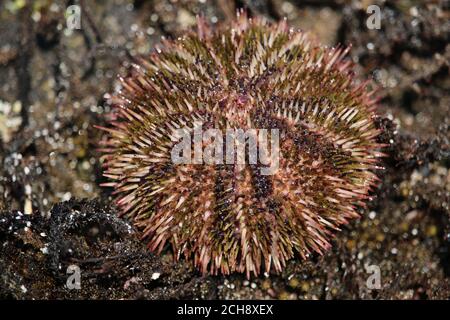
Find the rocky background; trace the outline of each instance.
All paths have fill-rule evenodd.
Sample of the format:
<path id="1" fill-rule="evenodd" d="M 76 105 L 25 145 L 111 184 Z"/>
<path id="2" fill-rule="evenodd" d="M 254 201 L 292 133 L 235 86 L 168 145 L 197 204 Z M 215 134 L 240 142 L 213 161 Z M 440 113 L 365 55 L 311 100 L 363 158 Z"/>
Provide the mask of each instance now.
<path id="1" fill-rule="evenodd" d="M 227 299 L 450 299 L 450 146 L 450 81 L 449 72 L 450 6 L 447 0 L 350 1 L 216 0 L 54 1 L 0 0 L 0 298 L 31 299 L 87 298 L 92 299 L 171 299 L 176 298 Z M 281 275 L 267 274 L 248 280 L 242 275 L 203 277 L 186 262 L 173 263 L 169 247 L 162 256 L 152 255 L 129 223 L 116 217 L 116 209 L 111 205 L 110 190 L 101 189 L 101 163 L 95 147 L 102 134 L 92 126 L 104 124 L 103 114 L 109 110 L 104 98 L 117 84 L 117 74 L 125 74 L 135 56 L 148 54 L 162 37 L 174 38 L 195 25 L 195 15 L 202 14 L 213 24 L 230 22 L 238 8 L 246 8 L 251 16 L 261 15 L 273 21 L 286 17 L 292 27 L 311 31 L 325 45 L 352 44 L 351 59 L 357 63 L 356 73 L 362 78 L 370 78 L 379 89 L 381 121 L 377 124 L 386 130 L 380 140 L 389 145 L 379 188 L 367 209 L 361 209 L 362 218 L 346 226 L 333 242 L 333 249 L 321 257 L 314 257 L 309 261 L 291 260 Z M 66 29 L 66 8 L 74 3 L 81 8 L 81 30 Z M 381 29 L 368 30 L 366 7 L 377 4 L 382 12 Z M 66 287 L 68 265 L 77 265 L 81 272 L 81 290 Z M 369 289 L 366 282 L 372 274 L 370 266 L 378 266 L 381 273 L 380 289 Z"/>

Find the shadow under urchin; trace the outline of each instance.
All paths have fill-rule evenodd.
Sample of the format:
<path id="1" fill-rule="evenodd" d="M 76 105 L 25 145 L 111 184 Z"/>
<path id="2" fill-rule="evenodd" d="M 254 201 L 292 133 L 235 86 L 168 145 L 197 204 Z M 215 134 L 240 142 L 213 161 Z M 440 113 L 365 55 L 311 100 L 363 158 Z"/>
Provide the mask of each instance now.
<path id="1" fill-rule="evenodd" d="M 121 78 L 121 88 L 110 98 L 113 110 L 107 127 L 101 127 L 106 133 L 102 148 L 104 164 L 104 176 L 111 180 L 103 185 L 113 187 L 117 204 L 142 232 L 152 251 L 160 252 L 169 241 L 177 260 L 182 256 L 192 260 L 202 273 L 212 274 L 238 272 L 258 275 L 263 270 L 281 272 L 287 261 L 297 254 L 304 260 L 313 253 L 321 254 L 330 247 L 330 240 L 341 225 L 359 216 L 356 209 L 363 206 L 377 180 L 376 174 L 382 146 L 375 140 L 380 132 L 374 125 L 376 99 L 364 83 L 355 85 L 351 62 L 344 59 L 349 48 L 325 48 L 314 42 L 307 33 L 289 29 L 285 22 L 271 23 L 239 13 L 231 26 L 212 29 L 200 18 L 197 29 L 176 40 L 163 40 L 161 47 L 148 57 L 140 59 L 127 78 Z M 195 121 L 202 121 L 209 128 L 255 128 L 278 129 L 280 133 L 280 157 L 278 170 L 272 175 L 261 176 L 257 165 L 246 165 L 242 171 L 232 164 L 174 164 L 171 160 L 171 150 L 176 142 L 174 131 L 179 128 L 193 127 Z"/>

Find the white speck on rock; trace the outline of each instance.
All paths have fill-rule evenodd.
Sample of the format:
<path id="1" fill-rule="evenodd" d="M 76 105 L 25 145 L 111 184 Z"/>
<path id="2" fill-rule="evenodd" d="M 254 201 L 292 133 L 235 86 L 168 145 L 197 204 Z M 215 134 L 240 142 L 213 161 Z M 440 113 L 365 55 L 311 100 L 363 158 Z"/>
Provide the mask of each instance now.
<path id="1" fill-rule="evenodd" d="M 151 278 L 152 280 L 156 280 L 160 277 L 161 273 L 157 272 L 156 272 L 152 274 Z"/>
<path id="2" fill-rule="evenodd" d="M 32 204 L 31 200 L 28 197 L 25 201 L 24 208 L 24 213 L 27 215 L 31 215 L 33 211 Z"/>
<path id="3" fill-rule="evenodd" d="M 31 195 L 32 191 L 32 189 L 31 185 L 27 184 L 26 186 L 25 184 L 25 194 L 27 195 Z"/>

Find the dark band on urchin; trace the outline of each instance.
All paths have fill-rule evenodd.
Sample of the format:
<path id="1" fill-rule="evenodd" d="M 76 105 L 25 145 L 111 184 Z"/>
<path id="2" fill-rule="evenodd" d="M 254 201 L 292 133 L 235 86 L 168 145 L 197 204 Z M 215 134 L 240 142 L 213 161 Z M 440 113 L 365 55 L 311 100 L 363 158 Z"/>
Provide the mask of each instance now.
<path id="1" fill-rule="evenodd" d="M 358 215 L 356 208 L 363 205 L 377 179 L 375 174 L 381 146 L 375 140 L 379 133 L 373 122 L 375 101 L 365 84 L 355 86 L 350 62 L 342 60 L 349 49 L 320 47 L 310 40 L 306 34 L 288 29 L 285 23 L 269 24 L 260 19 L 248 19 L 245 14 L 240 14 L 231 27 L 213 31 L 200 19 L 198 30 L 174 41 L 164 41 L 161 48 L 147 59 L 142 59 L 130 76 L 122 80 L 122 89 L 113 96 L 114 119 L 105 130 L 108 134 L 103 144 L 105 176 L 111 180 L 104 185 L 114 187 L 118 204 L 143 232 L 151 250 L 161 251 L 167 241 L 171 243 L 176 257 L 193 257 L 195 265 L 203 272 L 227 274 L 234 271 L 259 274 L 263 269 L 281 271 L 287 260 L 297 252 L 305 259 L 313 252 L 321 253 L 330 246 L 329 239 L 340 226 Z M 176 165 L 171 162 L 170 152 L 176 141 L 173 133 L 175 129 L 194 126 L 195 121 L 202 121 L 207 128 L 253 128 L 280 129 L 280 167 L 273 175 L 262 176 L 258 165 L 247 165 L 240 171 L 232 164 L 204 165 L 186 164 Z"/>

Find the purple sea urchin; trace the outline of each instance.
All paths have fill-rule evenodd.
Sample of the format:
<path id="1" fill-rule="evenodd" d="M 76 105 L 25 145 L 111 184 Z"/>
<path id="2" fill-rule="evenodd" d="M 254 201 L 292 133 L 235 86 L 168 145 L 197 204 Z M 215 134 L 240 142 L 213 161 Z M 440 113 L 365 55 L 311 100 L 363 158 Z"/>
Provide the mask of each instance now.
<path id="1" fill-rule="evenodd" d="M 281 271 L 287 260 L 297 253 L 304 259 L 312 252 L 321 253 L 330 247 L 329 240 L 339 226 L 358 216 L 356 206 L 363 206 L 376 179 L 377 160 L 381 155 L 376 139 L 379 132 L 373 124 L 375 101 L 364 85 L 354 85 L 350 62 L 342 60 L 349 49 L 320 47 L 310 40 L 306 33 L 289 30 L 285 22 L 272 24 L 240 14 L 231 27 L 212 30 L 200 20 L 198 30 L 174 41 L 164 41 L 161 48 L 147 59 L 141 59 L 129 76 L 122 80 L 122 89 L 112 97 L 113 115 L 104 143 L 105 176 L 111 180 L 103 185 L 114 187 L 118 206 L 142 230 L 151 250 L 160 251 L 169 241 L 177 259 L 182 255 L 194 259 L 194 264 L 203 272 L 228 274 L 233 271 L 259 274 L 261 269 Z M 176 142 L 174 130 L 183 127 L 193 128 L 195 121 L 202 121 L 205 128 L 256 128 L 279 129 L 279 169 L 272 175 L 260 175 L 259 165 L 249 164 L 239 171 L 235 164 L 174 164 L 171 159 L 171 151 Z"/>

